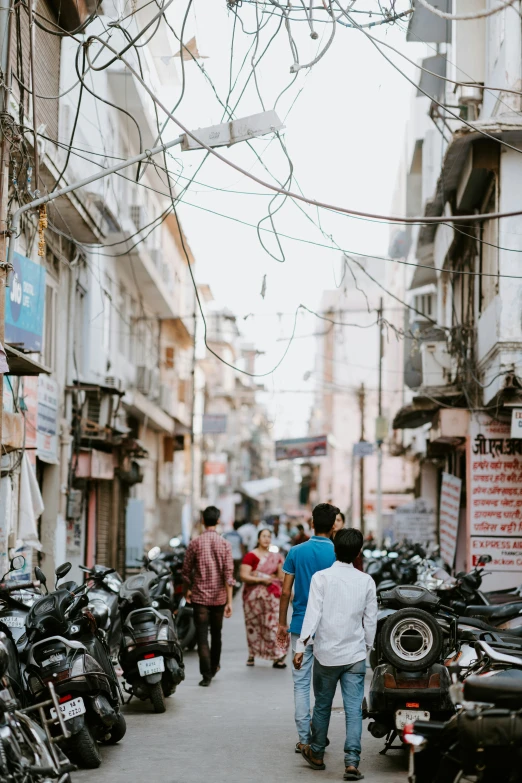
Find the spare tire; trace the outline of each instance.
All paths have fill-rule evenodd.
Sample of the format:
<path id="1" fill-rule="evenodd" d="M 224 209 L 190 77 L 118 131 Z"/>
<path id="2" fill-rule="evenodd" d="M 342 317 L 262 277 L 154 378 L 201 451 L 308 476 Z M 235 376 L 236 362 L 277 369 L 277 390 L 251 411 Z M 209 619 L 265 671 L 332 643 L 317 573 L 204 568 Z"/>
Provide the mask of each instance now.
<path id="1" fill-rule="evenodd" d="M 436 620 L 426 611 L 414 608 L 405 608 L 396 612 L 387 619 L 382 628 L 380 640 L 382 656 L 391 664 L 398 669 L 410 672 L 423 670 L 439 660 L 441 656 L 444 640 L 442 631 Z"/>

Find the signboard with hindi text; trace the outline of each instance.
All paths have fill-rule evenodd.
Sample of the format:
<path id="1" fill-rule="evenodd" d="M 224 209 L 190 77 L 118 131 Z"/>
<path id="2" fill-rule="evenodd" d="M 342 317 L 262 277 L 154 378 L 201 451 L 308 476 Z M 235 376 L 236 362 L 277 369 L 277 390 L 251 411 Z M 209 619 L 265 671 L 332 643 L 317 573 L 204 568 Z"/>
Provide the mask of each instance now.
<path id="1" fill-rule="evenodd" d="M 439 529 L 440 551 L 441 556 L 446 564 L 453 568 L 456 551 L 459 522 L 461 489 L 462 483 L 461 479 L 443 471 L 440 498 L 440 510 Z"/>
<path id="2" fill-rule="evenodd" d="M 512 584 L 518 584 L 522 576 L 522 439 L 512 439 L 510 425 L 494 420 L 484 413 L 474 413 L 471 420 L 468 449 L 468 521 L 470 567 L 483 554 L 492 554 L 493 560 L 488 566 L 488 570 L 513 574 Z M 498 580 L 494 585 L 491 576 L 485 589 L 495 589 L 505 583 Z M 515 576 L 516 572 L 520 572 L 521 577 Z"/>

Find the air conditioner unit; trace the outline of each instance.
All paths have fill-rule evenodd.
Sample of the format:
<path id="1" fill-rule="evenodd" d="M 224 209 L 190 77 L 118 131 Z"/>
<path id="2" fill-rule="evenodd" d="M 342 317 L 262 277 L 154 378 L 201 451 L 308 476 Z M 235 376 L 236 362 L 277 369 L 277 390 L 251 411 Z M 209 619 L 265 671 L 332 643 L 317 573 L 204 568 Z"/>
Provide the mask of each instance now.
<path id="1" fill-rule="evenodd" d="M 136 371 L 136 387 L 139 392 L 145 395 L 149 395 L 151 390 L 151 369 L 145 366 L 137 366 Z"/>
<path id="2" fill-rule="evenodd" d="M 117 391 L 122 391 L 122 383 L 121 379 L 115 376 L 106 376 L 105 381 L 105 386 L 109 387 Z"/>
<path id="3" fill-rule="evenodd" d="M 456 375 L 456 361 L 454 357 L 449 354 L 446 341 L 426 341 L 421 343 L 420 347 L 422 364 L 422 387 L 439 387 L 449 385 L 455 381 Z"/>
<path id="4" fill-rule="evenodd" d="M 140 230 L 144 228 L 147 224 L 147 213 L 144 205 L 140 204 L 131 204 L 129 210 L 130 217 L 136 228 L 136 229 Z"/>
<path id="5" fill-rule="evenodd" d="M 109 393 L 105 393 L 97 391 L 86 391 L 85 398 L 82 408 L 81 419 L 82 436 L 94 440 L 105 440 L 112 423 L 113 405 L 113 396 Z"/>

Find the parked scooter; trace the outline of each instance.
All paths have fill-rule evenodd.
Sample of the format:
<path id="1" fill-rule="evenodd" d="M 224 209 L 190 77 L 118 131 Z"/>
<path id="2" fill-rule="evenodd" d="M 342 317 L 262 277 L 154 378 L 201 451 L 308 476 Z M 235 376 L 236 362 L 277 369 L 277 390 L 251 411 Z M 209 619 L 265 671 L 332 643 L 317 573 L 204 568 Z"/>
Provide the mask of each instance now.
<path id="1" fill-rule="evenodd" d="M 404 740 L 410 747 L 409 782 L 414 783 L 454 783 L 472 778 L 483 783 L 495 783 L 500 780 L 506 783 L 521 783 L 522 771 L 520 764 L 520 749 L 522 742 L 522 648 L 519 656 L 499 652 L 485 642 L 478 642 L 476 648 L 477 655 L 473 673 L 461 685 L 458 680 L 458 666 L 453 671 L 452 697 L 459 712 L 448 722 L 432 722 L 418 721 L 405 729 Z"/>
<path id="2" fill-rule="evenodd" d="M 386 738 L 384 752 L 393 747 L 393 742 L 405 726 L 419 719 L 447 720 L 454 710 L 449 694 L 450 678 L 444 662 L 448 646 L 434 613 L 439 610 L 441 600 L 423 588 L 414 586 L 400 586 L 381 594 L 382 607 L 375 653 L 377 662 L 370 687 L 366 715 L 372 719 L 368 726 L 370 733 L 377 738 Z"/>
<path id="3" fill-rule="evenodd" d="M 170 610 L 161 608 L 157 599 L 152 596 L 152 590 L 162 578 L 152 571 L 146 571 L 126 579 L 120 590 L 120 607 L 123 629 L 123 636 L 120 658 L 124 678 L 130 687 L 130 693 L 143 700 L 150 699 L 155 712 L 160 713 L 166 710 L 165 698 L 173 694 L 177 686 L 185 677 L 183 654 L 177 638 L 174 622 Z"/>
<path id="4" fill-rule="evenodd" d="M 72 582 L 57 583 L 70 572 L 71 564 L 65 563 L 57 568 L 55 590 L 35 602 L 28 615 L 26 624 L 28 643 L 26 676 L 30 693 L 34 701 L 41 700 L 49 682 L 54 684 L 60 703 L 60 709 L 70 735 L 64 746 L 71 758 L 83 767 L 96 768 L 102 763 L 97 742 L 113 744 L 122 739 L 126 731 L 125 719 L 120 711 L 120 691 L 104 635 L 97 627 L 95 618 L 88 610 L 87 584 L 80 586 Z M 43 572 L 38 568 L 34 570 L 42 585 L 47 584 Z"/>
<path id="5" fill-rule="evenodd" d="M 160 590 L 169 597 L 170 607 L 175 619 L 178 640 L 182 650 L 191 650 L 196 646 L 197 640 L 192 606 L 185 601 L 182 571 L 186 550 L 178 537 L 170 539 L 169 545 L 171 550 L 162 552 L 159 547 L 153 547 L 144 558 L 144 566 L 163 577 L 167 572 L 170 578 L 164 586 L 158 585 L 153 588 L 154 597 L 158 596 Z"/>
<path id="6" fill-rule="evenodd" d="M 45 710 L 50 708 L 55 710 L 57 723 L 64 739 L 69 735 L 59 712 L 59 703 L 52 682 L 49 686 L 49 697 L 46 701 L 24 710 L 20 709 L 20 704 L 12 684 L 11 674 L 14 668 L 18 667 L 18 659 L 16 647 L 13 638 L 0 631 L 0 780 L 12 783 L 41 783 L 54 780 L 58 783 L 70 783 L 69 772 L 75 769 L 60 749 L 54 743 L 49 730 L 49 723 L 45 717 Z M 41 719 L 39 724 L 33 719 L 32 713 L 37 713 Z"/>
<path id="7" fill-rule="evenodd" d="M 123 581 L 121 577 L 115 570 L 102 565 L 97 564 L 91 569 L 85 566 L 79 568 L 85 573 L 87 582 L 89 583 L 87 595 L 89 599 L 88 610 L 92 613 L 96 620 L 98 628 L 105 633 L 107 642 L 113 661 L 117 660 L 121 644 L 122 633 L 119 606 L 119 592 Z"/>

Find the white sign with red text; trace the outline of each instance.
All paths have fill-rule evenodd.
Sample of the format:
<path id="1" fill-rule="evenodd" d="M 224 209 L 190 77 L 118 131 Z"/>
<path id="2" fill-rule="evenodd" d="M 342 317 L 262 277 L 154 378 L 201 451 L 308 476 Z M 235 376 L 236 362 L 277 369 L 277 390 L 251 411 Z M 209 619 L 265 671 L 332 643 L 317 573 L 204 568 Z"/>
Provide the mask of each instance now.
<path id="1" fill-rule="evenodd" d="M 470 425 L 470 438 L 468 446 L 468 505 L 471 565 L 483 554 L 492 554 L 493 562 L 488 565 L 488 570 L 513 572 L 522 570 L 522 440 L 512 438 L 509 425 L 495 420 L 483 413 L 473 415 Z"/>
<path id="2" fill-rule="evenodd" d="M 440 549 L 440 553 L 445 563 L 452 568 L 454 564 L 457 542 L 459 522 L 461 489 L 462 483 L 460 478 L 444 472 L 442 475 L 442 481 L 440 499 L 440 523 L 439 527 Z"/>

